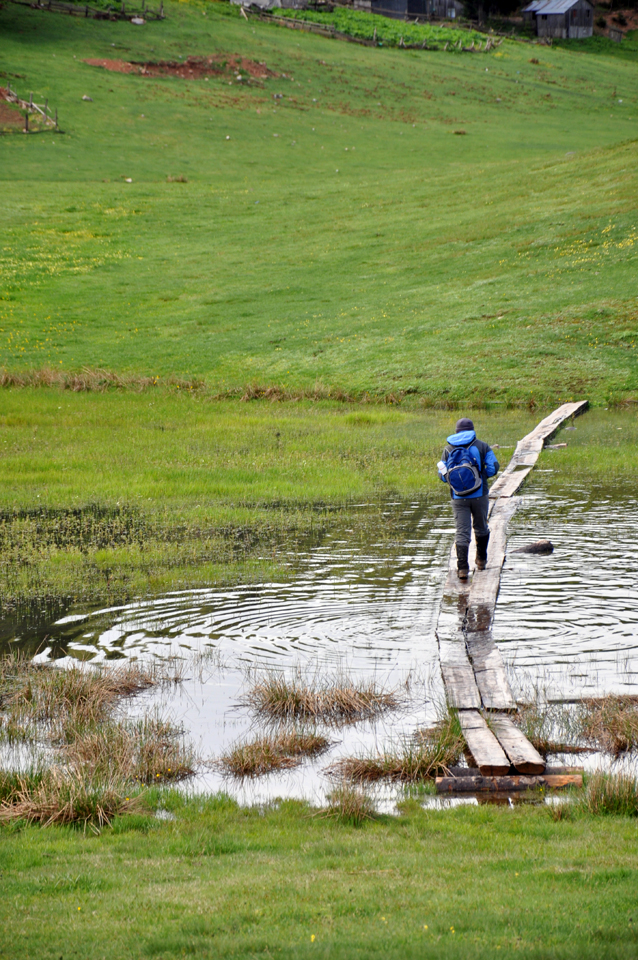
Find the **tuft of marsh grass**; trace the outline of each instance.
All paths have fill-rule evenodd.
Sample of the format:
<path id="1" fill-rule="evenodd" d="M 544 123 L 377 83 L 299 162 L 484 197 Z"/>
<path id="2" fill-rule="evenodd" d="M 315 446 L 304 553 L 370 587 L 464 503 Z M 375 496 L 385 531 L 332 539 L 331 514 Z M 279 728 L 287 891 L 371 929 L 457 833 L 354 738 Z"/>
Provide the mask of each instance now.
<path id="1" fill-rule="evenodd" d="M 344 675 L 322 678 L 316 676 L 308 681 L 298 674 L 290 678 L 281 673 L 269 673 L 255 681 L 246 698 L 249 705 L 260 714 L 276 721 L 310 720 L 336 724 L 352 723 L 363 719 L 372 719 L 389 710 L 395 710 L 402 704 L 398 691 L 381 689 L 374 681 L 358 682 Z"/>
<path id="2" fill-rule="evenodd" d="M 432 728 L 421 731 L 413 738 L 402 741 L 399 748 L 377 755 L 341 758 L 329 766 L 327 771 L 330 776 L 357 783 L 387 780 L 398 782 L 414 782 L 428 779 L 448 772 L 450 766 L 457 764 L 464 751 L 465 743 L 457 716 L 449 713 Z"/>
<path id="3" fill-rule="evenodd" d="M 635 749 L 638 744 L 638 700 L 635 696 L 609 695 L 598 698 L 587 698 L 575 704 L 548 703 L 539 696 L 535 701 L 520 707 L 518 722 L 527 737 L 542 755 L 561 753 L 584 753 L 593 749 L 605 752 L 615 757 Z"/>
<path id="4" fill-rule="evenodd" d="M 535 701 L 520 706 L 516 721 L 527 738 L 543 757 L 555 753 L 575 754 L 588 752 L 588 748 L 579 742 L 581 731 L 577 716 L 574 710 L 564 704 L 548 703 L 539 696 Z"/>
<path id="5" fill-rule="evenodd" d="M 140 392 L 159 387 L 189 392 L 202 390 L 205 386 L 203 380 L 118 373 L 110 370 L 85 367 L 78 371 L 66 371 L 48 367 L 42 367 L 28 370 L 12 371 L 0 370 L 0 388 L 16 387 L 21 388 L 31 387 L 58 388 L 76 393 L 81 392 L 103 392 L 115 389 L 124 389 Z"/>
<path id="6" fill-rule="evenodd" d="M 44 824 L 80 822 L 102 826 L 114 816 L 135 809 L 137 801 L 130 794 L 142 784 L 173 782 L 193 774 L 196 756 L 179 728 L 164 717 L 145 714 L 134 721 L 120 715 L 121 701 L 159 682 L 178 680 L 180 664 L 143 665 L 132 662 L 97 667 L 76 665 L 63 669 L 51 663 L 39 664 L 16 656 L 0 659 L 0 731 L 6 741 L 46 745 L 48 767 L 25 773 L 0 770 L 0 821 L 23 819 Z"/>
<path id="7" fill-rule="evenodd" d="M 633 817 L 638 816 L 638 781 L 636 777 L 625 774 L 614 774 L 598 772 L 591 776 L 582 795 L 577 802 L 579 807 L 586 812 L 596 816 L 608 814 Z"/>
<path id="8" fill-rule="evenodd" d="M 364 791 L 349 785 L 339 785 L 327 795 L 328 805 L 321 813 L 322 817 L 334 818 L 345 824 L 360 826 L 364 821 L 374 819 L 376 813 L 373 801 Z"/>
<path id="9" fill-rule="evenodd" d="M 89 773 L 98 778 L 107 776 L 114 769 L 125 782 L 136 782 L 146 784 L 178 781 L 193 775 L 195 762 L 194 752 L 184 740 L 181 730 L 164 718 L 146 716 L 134 721 L 116 721 L 88 729 L 80 729 L 64 749 L 63 756 L 69 768 Z"/>
<path id="10" fill-rule="evenodd" d="M 287 769 L 299 765 L 305 756 L 316 756 L 328 748 L 330 742 L 326 737 L 313 732 L 295 731 L 279 731 L 279 732 L 238 743 L 218 761 L 218 765 L 226 772 L 239 777 L 254 777 L 277 770 Z"/>
<path id="11" fill-rule="evenodd" d="M 81 772 L 53 768 L 43 774 L 39 780 L 20 779 L 9 797 L 0 803 L 0 823 L 22 820 L 29 822 L 37 822 L 43 825 L 80 823 L 85 826 L 90 825 L 97 829 L 109 824 L 114 816 L 137 810 L 141 804 L 141 796 L 125 795 L 126 787 L 116 773 L 105 779 L 96 779 Z"/>
<path id="12" fill-rule="evenodd" d="M 581 735 L 587 742 L 617 757 L 621 754 L 635 749 L 638 745 L 638 698 L 630 696 L 616 696 L 584 700 L 579 711 Z"/>

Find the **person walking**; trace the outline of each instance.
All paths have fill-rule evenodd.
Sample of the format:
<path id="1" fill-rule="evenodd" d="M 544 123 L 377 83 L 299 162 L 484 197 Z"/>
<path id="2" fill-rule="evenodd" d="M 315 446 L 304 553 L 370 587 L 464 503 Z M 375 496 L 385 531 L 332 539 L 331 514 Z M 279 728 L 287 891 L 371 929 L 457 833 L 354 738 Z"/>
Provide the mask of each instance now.
<path id="1" fill-rule="evenodd" d="M 489 498 L 488 478 L 494 477 L 499 472 L 499 464 L 490 446 L 477 438 L 472 419 L 462 418 L 456 422 L 456 432 L 449 437 L 441 459 L 437 465 L 440 479 L 449 485 L 456 528 L 456 546 L 458 577 L 462 580 L 467 580 L 469 576 L 468 554 L 473 524 L 476 542 L 476 568 L 483 571 L 487 564 L 487 553 L 489 538 L 488 516 Z"/>

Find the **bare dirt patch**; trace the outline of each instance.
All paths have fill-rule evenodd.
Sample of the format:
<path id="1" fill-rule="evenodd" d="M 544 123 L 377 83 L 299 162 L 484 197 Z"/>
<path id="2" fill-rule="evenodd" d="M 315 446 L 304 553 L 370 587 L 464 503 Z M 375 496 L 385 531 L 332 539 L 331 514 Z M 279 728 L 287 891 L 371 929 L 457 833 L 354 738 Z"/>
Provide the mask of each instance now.
<path id="1" fill-rule="evenodd" d="M 213 75 L 231 75 L 240 80 L 265 80 L 279 75 L 266 67 L 266 62 L 262 63 L 236 55 L 216 55 L 207 57 L 189 57 L 182 61 L 130 62 L 122 60 L 100 59 L 86 59 L 85 63 L 115 72 L 154 77 L 170 76 L 185 79 L 199 79 Z"/>
<path id="2" fill-rule="evenodd" d="M 0 99 L 0 126 L 0 130 L 22 128 L 24 125 L 24 118 L 17 107 L 5 102 Z M 4 90 L 0 87 L 0 98 L 3 96 Z"/>

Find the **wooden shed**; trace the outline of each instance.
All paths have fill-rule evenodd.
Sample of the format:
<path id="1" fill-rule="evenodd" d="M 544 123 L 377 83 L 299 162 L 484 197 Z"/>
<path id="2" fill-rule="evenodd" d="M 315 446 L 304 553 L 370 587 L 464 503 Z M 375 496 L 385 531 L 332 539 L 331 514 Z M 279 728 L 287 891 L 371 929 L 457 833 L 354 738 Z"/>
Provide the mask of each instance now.
<path id="1" fill-rule="evenodd" d="M 463 14 L 463 3 L 459 0 L 354 0 L 353 5 L 355 9 L 362 9 L 377 14 L 397 19 L 415 18 L 430 19 L 455 19 Z"/>
<path id="2" fill-rule="evenodd" d="M 563 38 L 574 38 L 579 39 L 592 36 L 593 31 L 594 7 L 588 0 L 533 0 L 523 11 L 524 20 L 534 22 L 536 35 L 540 37 Z"/>

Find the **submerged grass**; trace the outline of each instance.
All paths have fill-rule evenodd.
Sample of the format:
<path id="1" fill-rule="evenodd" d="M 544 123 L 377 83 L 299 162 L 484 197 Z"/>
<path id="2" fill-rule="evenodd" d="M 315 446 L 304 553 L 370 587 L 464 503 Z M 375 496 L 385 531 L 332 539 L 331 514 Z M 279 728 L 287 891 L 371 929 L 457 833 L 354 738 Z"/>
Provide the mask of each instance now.
<path id="1" fill-rule="evenodd" d="M 225 772 L 237 777 L 253 777 L 279 770 L 292 768 L 300 764 L 304 757 L 316 756 L 326 750 L 330 742 L 326 737 L 318 733 L 300 730 L 281 730 L 256 738 L 243 740 L 235 745 L 220 758 L 217 765 Z"/>
<path id="2" fill-rule="evenodd" d="M 409 783 L 425 780 L 448 773 L 450 767 L 458 763 L 465 748 L 465 742 L 457 715 L 450 713 L 442 718 L 436 726 L 419 732 L 415 737 L 403 740 L 397 749 L 390 749 L 382 754 L 340 758 L 329 766 L 327 771 L 330 776 L 355 783 L 373 782 L 384 780 Z"/>
<path id="3" fill-rule="evenodd" d="M 398 709 L 403 702 L 398 690 L 383 690 L 375 681 L 358 681 L 346 675 L 337 675 L 332 677 L 318 676 L 308 679 L 300 673 L 290 677 L 282 673 L 270 673 L 255 680 L 246 696 L 246 702 L 259 714 L 275 721 L 313 720 L 331 724 L 345 724 L 374 718 L 385 712 Z"/>

